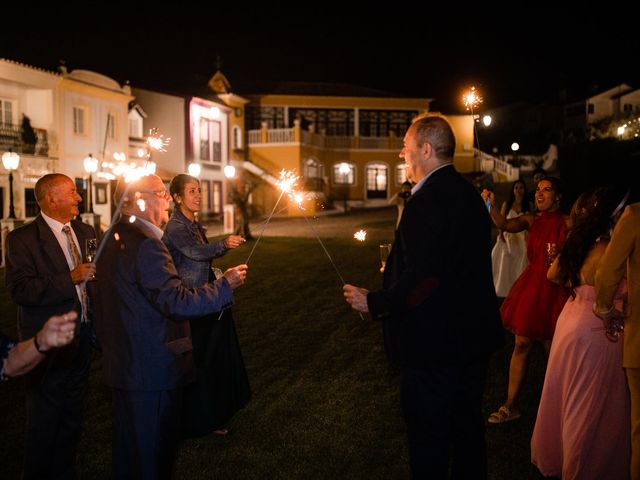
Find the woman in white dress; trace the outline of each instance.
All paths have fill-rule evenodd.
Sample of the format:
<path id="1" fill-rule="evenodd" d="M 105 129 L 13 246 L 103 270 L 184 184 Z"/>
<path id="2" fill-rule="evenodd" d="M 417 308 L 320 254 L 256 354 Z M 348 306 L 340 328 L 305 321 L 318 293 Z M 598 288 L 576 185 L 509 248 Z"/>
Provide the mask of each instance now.
<path id="1" fill-rule="evenodd" d="M 492 251 L 493 277 L 497 296 L 506 297 L 512 285 L 527 265 L 527 230 L 517 233 L 512 233 L 500 231 L 497 238 L 496 243 Z M 529 211 L 529 205 L 527 199 L 525 181 L 517 180 L 512 183 L 511 192 L 507 201 L 502 204 L 501 214 L 508 219 L 519 216 Z"/>

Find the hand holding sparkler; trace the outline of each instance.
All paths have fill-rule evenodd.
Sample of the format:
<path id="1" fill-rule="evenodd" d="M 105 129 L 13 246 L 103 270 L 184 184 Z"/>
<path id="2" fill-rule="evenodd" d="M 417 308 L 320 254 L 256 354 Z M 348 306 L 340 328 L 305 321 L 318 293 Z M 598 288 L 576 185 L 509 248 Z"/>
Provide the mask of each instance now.
<path id="1" fill-rule="evenodd" d="M 245 263 L 240 265 L 227 269 L 224 274 L 224 277 L 227 281 L 232 289 L 235 289 L 245 283 L 248 267 Z"/>
<path id="2" fill-rule="evenodd" d="M 370 292 L 366 289 L 354 286 L 346 283 L 343 287 L 343 293 L 346 300 L 351 306 L 356 311 L 365 313 L 369 312 L 367 301 L 367 294 Z"/>

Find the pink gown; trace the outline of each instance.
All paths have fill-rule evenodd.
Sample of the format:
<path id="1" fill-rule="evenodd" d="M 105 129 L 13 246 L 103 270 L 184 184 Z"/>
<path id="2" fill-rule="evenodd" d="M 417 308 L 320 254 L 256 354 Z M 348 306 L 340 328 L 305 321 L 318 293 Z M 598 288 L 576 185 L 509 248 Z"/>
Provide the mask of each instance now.
<path id="1" fill-rule="evenodd" d="M 544 476 L 560 477 L 564 480 L 575 479 L 585 480 L 596 479 L 616 480 L 629 478 L 630 450 L 630 416 L 629 394 L 622 364 L 623 337 L 614 343 L 606 338 L 602 321 L 592 313 L 595 293 L 593 286 L 583 285 L 576 289 L 576 298 L 568 300 L 558 319 L 550 353 L 545 380 L 531 443 L 531 453 L 532 461 Z"/>

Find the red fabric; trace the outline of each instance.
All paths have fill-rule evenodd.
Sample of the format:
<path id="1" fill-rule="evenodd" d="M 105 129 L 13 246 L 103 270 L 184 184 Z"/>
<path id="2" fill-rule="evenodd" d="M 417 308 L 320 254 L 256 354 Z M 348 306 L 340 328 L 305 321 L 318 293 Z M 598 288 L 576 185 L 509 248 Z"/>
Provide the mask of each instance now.
<path id="1" fill-rule="evenodd" d="M 545 242 L 556 243 L 558 251 L 565 238 L 565 223 L 562 213 L 557 212 L 543 212 L 536 217 L 529 230 L 527 246 L 527 253 L 529 264 L 513 285 L 502 305 L 501 310 L 503 325 L 517 335 L 540 340 L 548 340 L 552 339 L 557 319 L 564 306 L 569 294 L 567 289 L 547 280 L 546 276 L 548 268 L 546 262 Z"/>

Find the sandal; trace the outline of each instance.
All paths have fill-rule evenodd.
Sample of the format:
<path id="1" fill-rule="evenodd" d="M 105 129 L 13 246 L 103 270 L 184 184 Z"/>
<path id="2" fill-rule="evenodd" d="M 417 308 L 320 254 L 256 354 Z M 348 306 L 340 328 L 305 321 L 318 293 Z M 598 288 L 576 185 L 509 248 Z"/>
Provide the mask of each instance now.
<path id="1" fill-rule="evenodd" d="M 517 411 L 511 410 L 507 407 L 503 405 L 498 410 L 490 415 L 488 419 L 488 423 L 497 424 L 508 422 L 516 419 L 520 418 L 521 414 Z"/>

